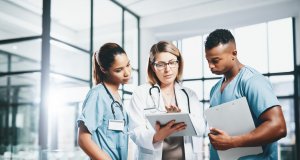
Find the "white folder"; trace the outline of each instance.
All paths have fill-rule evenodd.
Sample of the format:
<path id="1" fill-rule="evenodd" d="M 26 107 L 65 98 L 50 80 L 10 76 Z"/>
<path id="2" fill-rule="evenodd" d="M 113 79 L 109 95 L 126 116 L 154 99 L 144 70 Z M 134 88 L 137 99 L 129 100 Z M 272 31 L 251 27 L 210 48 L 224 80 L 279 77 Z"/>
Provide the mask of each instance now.
<path id="1" fill-rule="evenodd" d="M 245 97 L 243 97 L 238 99 L 225 103 L 212 107 L 206 110 L 204 114 L 208 123 L 210 127 L 221 129 L 227 133 L 231 136 L 239 135 L 247 133 L 255 129 L 253 118 L 252 118 L 249 106 Z M 251 155 L 255 155 L 263 152 L 262 147 L 258 146 L 259 147 L 244 147 L 234 148 L 227 150 L 223 151 L 217 150 L 220 160 L 232 160 L 237 159 L 243 156 Z"/>

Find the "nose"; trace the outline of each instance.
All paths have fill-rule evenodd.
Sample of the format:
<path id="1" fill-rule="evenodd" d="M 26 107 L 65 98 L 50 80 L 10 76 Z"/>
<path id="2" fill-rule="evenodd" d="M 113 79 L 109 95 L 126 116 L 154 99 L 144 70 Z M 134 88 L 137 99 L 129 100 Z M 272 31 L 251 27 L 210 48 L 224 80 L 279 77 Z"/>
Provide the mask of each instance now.
<path id="1" fill-rule="evenodd" d="M 209 63 L 209 68 L 211 69 L 215 67 L 215 65 L 211 63 Z"/>
<path id="2" fill-rule="evenodd" d="M 131 67 L 127 67 L 129 68 L 126 68 L 124 73 L 124 77 L 126 77 L 130 76 L 131 72 Z"/>
<path id="3" fill-rule="evenodd" d="M 167 73 L 170 69 L 171 71 L 171 68 L 169 64 L 166 64 L 166 65 L 164 69 Z"/>

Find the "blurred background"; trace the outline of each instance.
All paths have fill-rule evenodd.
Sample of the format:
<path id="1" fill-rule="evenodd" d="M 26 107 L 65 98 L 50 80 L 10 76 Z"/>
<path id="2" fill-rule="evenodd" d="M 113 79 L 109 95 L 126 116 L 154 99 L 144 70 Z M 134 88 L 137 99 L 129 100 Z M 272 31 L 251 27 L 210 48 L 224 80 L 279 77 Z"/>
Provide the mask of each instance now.
<path id="1" fill-rule="evenodd" d="M 106 42 L 116 42 L 123 47 L 131 59 L 133 80 L 131 84 L 124 85 L 119 89 L 124 105 L 128 105 L 133 89 L 138 85 L 146 82 L 146 70 L 149 51 L 151 46 L 159 40 L 166 40 L 171 41 L 181 50 L 185 62 L 183 78 L 183 85 L 192 88 L 197 94 L 204 110 L 209 107 L 209 92 L 213 84 L 217 82 L 220 77 L 211 74 L 206 61 L 203 47 L 208 33 L 218 28 L 226 28 L 231 30 L 237 40 L 238 56 L 242 63 L 251 66 L 261 72 L 271 81 L 274 91 L 282 105 L 288 129 L 288 135 L 279 141 L 279 156 L 281 160 L 295 160 L 300 159 L 299 105 L 300 33 L 300 0 L 157 0 L 10 0 L 0 0 L 0 159 L 10 160 L 61 159 L 82 159 L 86 157 L 84 153 L 78 146 L 76 138 L 77 134 L 76 120 L 81 111 L 81 105 L 88 91 L 92 87 L 91 68 L 91 54 Z M 203 160 L 209 158 L 208 145 L 208 139 L 205 135 L 202 146 L 203 152 Z M 134 145 L 130 140 L 129 159 L 133 157 Z"/>

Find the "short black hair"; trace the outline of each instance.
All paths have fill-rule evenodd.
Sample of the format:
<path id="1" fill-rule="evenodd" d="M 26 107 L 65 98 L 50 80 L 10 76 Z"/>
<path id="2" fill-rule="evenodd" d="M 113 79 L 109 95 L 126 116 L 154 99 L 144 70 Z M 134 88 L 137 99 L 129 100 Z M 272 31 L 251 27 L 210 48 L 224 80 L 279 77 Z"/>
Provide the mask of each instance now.
<path id="1" fill-rule="evenodd" d="M 217 29 L 215 30 L 209 34 L 209 35 L 206 39 L 205 46 L 205 50 L 209 50 L 219 45 L 220 44 L 226 44 L 230 42 L 231 42 L 235 43 L 235 39 L 234 37 L 229 30 L 225 29 Z"/>

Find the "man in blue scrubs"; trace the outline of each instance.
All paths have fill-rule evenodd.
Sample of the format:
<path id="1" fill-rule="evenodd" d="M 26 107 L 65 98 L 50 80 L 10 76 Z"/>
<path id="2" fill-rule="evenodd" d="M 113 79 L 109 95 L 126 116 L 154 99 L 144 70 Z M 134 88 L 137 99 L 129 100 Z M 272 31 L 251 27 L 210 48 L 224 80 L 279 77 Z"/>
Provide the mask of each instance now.
<path id="1" fill-rule="evenodd" d="M 216 150 L 225 150 L 238 147 L 262 146 L 263 150 L 261 154 L 242 157 L 239 159 L 256 160 L 278 160 L 277 144 L 277 140 L 286 136 L 286 126 L 281 107 L 277 98 L 273 93 L 271 84 L 264 76 L 254 69 L 239 62 L 237 55 L 235 40 L 230 31 L 223 29 L 218 29 L 209 34 L 206 40 L 205 45 L 206 58 L 210 69 L 212 73 L 224 76 L 212 87 L 210 94 L 210 103 L 211 107 L 227 102 L 243 97 L 247 99 L 256 128 L 250 132 L 242 135 L 232 136 L 217 128 L 211 128 L 208 135 L 211 143 L 210 152 L 210 160 L 218 160 L 219 158 Z"/>

